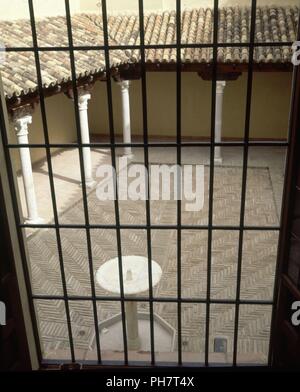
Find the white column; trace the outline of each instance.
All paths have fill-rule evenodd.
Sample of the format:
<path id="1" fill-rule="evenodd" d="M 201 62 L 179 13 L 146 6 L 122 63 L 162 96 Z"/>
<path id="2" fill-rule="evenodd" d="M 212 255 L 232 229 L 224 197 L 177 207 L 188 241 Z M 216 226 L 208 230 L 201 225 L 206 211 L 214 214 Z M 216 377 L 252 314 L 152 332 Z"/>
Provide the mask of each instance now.
<path id="1" fill-rule="evenodd" d="M 131 143 L 131 133 L 130 112 L 130 106 L 129 89 L 130 83 L 127 79 L 118 83 L 119 84 L 121 88 L 122 106 L 122 116 L 123 138 L 123 142 L 126 143 Z M 124 155 L 129 156 L 127 157 L 132 157 L 132 152 L 131 147 L 125 147 L 124 150 Z"/>
<path id="2" fill-rule="evenodd" d="M 88 119 L 88 102 L 91 98 L 90 92 L 85 90 L 81 91 L 79 89 L 78 96 L 78 105 L 80 118 L 81 138 L 83 144 L 89 144 L 90 142 L 89 128 Z M 90 188 L 94 186 L 95 182 L 92 176 L 92 165 L 91 152 L 90 147 L 83 147 L 84 174 L 86 186 Z"/>
<path id="3" fill-rule="evenodd" d="M 33 177 L 32 166 L 31 162 L 30 149 L 25 147 L 19 149 L 21 163 L 21 167 L 24 186 L 25 193 L 25 197 L 27 208 L 27 216 L 26 223 L 35 224 L 41 223 L 44 221 L 39 216 L 38 212 L 36 196 Z M 21 113 L 14 115 L 13 120 L 18 142 L 18 144 L 28 144 L 28 125 L 32 123 L 32 115 L 22 111 Z"/>
<path id="4" fill-rule="evenodd" d="M 222 132 L 222 119 L 223 105 L 223 101 L 224 89 L 226 85 L 226 81 L 217 81 L 216 90 L 216 104 L 215 125 L 215 140 L 216 144 L 221 142 Z M 215 163 L 222 163 L 221 147 L 217 146 L 216 148 L 215 146 Z"/>

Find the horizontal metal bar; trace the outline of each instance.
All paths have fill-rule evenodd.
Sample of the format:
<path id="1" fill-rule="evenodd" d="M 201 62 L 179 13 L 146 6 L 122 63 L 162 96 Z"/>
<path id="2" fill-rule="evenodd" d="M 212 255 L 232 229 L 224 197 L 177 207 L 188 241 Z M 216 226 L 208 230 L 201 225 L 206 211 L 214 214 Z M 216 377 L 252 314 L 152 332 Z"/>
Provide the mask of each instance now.
<path id="1" fill-rule="evenodd" d="M 78 148 L 83 147 L 100 148 L 111 148 L 112 146 L 117 147 L 133 147 L 137 148 L 150 147 L 176 147 L 179 145 L 183 147 L 209 147 L 213 144 L 209 142 L 182 142 L 178 144 L 177 142 L 157 142 L 141 143 L 143 142 L 135 143 L 125 143 L 117 142 L 113 144 L 107 142 L 107 143 L 63 143 L 55 143 L 45 144 L 41 143 L 31 144 L 7 144 L 6 147 L 11 149 L 28 148 Z M 280 141 L 253 141 L 248 143 L 248 145 L 254 147 L 288 147 L 290 142 Z M 231 141 L 233 142 L 219 142 L 213 143 L 214 146 L 233 147 L 243 147 L 247 143 L 236 141 L 238 142 Z"/>
<path id="2" fill-rule="evenodd" d="M 124 295 L 123 299 L 119 296 L 98 296 L 94 297 L 90 296 L 78 296 L 70 295 L 68 297 L 68 301 L 91 301 L 95 298 L 97 301 L 118 302 L 122 302 L 126 301 L 135 302 L 139 302 L 172 303 L 195 303 L 204 304 L 208 303 L 213 304 L 224 304 L 233 305 L 237 304 L 246 305 L 273 305 L 273 300 L 251 300 L 241 299 L 237 301 L 233 299 L 216 299 L 212 298 L 208 301 L 204 298 L 194 298 L 158 297 L 148 298 L 150 297 L 128 296 Z M 60 300 L 64 300 L 64 296 L 56 295 L 45 295 L 33 294 L 31 299 L 38 300 L 51 300 L 55 301 Z"/>
<path id="3" fill-rule="evenodd" d="M 166 225 L 138 225 L 122 224 L 118 225 L 110 224 L 91 224 L 87 225 L 83 224 L 60 224 L 56 226 L 55 224 L 27 224 L 19 224 L 19 227 L 24 228 L 56 229 L 54 228 L 66 229 L 115 229 L 117 228 L 123 230 L 145 230 L 149 229 L 156 230 L 175 230 L 179 229 L 186 230 L 207 230 L 211 228 L 212 230 L 237 231 L 243 230 L 250 231 L 279 231 L 281 226 L 226 226 L 218 225 L 214 226 L 204 225 L 183 225 L 185 224 L 178 225 L 174 224 Z"/>
<path id="4" fill-rule="evenodd" d="M 220 362 L 209 362 L 209 367 L 206 366 L 204 361 L 200 360 L 196 362 L 183 361 L 179 369 L 197 370 L 200 376 L 202 371 L 206 373 L 209 372 L 215 372 L 216 367 L 218 372 L 226 371 L 231 371 L 232 365 L 231 363 L 223 363 L 220 366 Z M 108 369 L 121 370 L 128 369 L 127 365 L 124 365 L 124 361 L 116 360 L 102 360 L 101 365 L 100 365 L 94 360 L 80 360 L 81 370 L 99 370 L 104 371 L 104 368 Z M 128 365 L 135 369 L 143 368 L 143 372 L 144 372 L 150 369 L 159 369 L 159 370 L 171 368 L 178 368 L 178 364 L 170 360 L 170 362 L 166 361 L 163 362 L 158 360 L 153 364 L 148 361 L 137 361 L 129 360 Z M 237 364 L 234 370 L 238 372 L 257 371 L 264 371 L 264 369 L 269 369 L 267 364 L 254 364 L 250 362 L 244 362 L 241 364 Z M 66 365 L 66 360 L 62 359 L 43 359 L 41 362 L 41 370 L 61 370 L 61 365 Z"/>
<path id="5" fill-rule="evenodd" d="M 285 147 L 289 146 L 289 142 L 287 140 L 286 142 L 282 141 L 276 141 L 272 142 L 264 141 L 248 141 L 250 142 L 241 143 L 245 145 L 248 144 L 248 146 L 254 147 L 261 147 L 276 146 Z M 223 144 L 224 146 L 227 144 Z M 218 145 L 217 142 L 216 145 Z"/>
<path id="6" fill-rule="evenodd" d="M 248 43 L 228 43 L 218 42 L 215 46 L 212 41 L 211 43 L 181 43 L 180 46 L 181 49 L 193 48 L 197 49 L 206 48 L 213 48 L 216 46 L 222 48 L 232 48 L 241 47 L 246 48 L 251 46 L 250 42 Z M 145 44 L 144 46 L 138 45 L 109 45 L 108 47 L 108 51 L 119 50 L 140 50 L 142 47 L 146 49 L 176 49 L 178 44 Z M 288 41 L 284 42 L 257 42 L 252 45 L 255 47 L 271 47 L 292 46 L 293 42 Z M 44 46 L 35 48 L 38 51 L 44 52 L 59 51 L 69 51 L 71 46 L 52 46 L 42 47 Z M 77 51 L 99 50 L 103 50 L 107 49 L 104 45 L 86 45 L 80 46 L 76 45 L 71 48 Z M 26 52 L 30 51 L 34 52 L 35 49 L 32 47 L 8 47 L 4 49 L 7 52 Z"/>

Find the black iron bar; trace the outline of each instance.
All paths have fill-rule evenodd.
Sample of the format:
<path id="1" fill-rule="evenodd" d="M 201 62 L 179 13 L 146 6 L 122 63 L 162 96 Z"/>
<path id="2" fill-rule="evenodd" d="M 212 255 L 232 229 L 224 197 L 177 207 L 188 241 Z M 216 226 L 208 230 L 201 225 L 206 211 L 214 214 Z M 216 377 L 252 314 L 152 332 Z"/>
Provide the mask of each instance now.
<path id="1" fill-rule="evenodd" d="M 65 0 L 65 6 L 67 26 L 68 36 L 68 40 L 70 49 L 69 53 L 70 57 L 72 80 L 72 85 L 73 91 L 76 129 L 77 133 L 77 138 L 79 146 L 78 150 L 79 152 L 79 157 L 82 191 L 83 199 L 84 217 L 86 225 L 85 229 L 86 233 L 87 246 L 89 270 L 92 297 L 93 313 L 95 332 L 96 348 L 98 363 L 101 363 L 100 335 L 98 318 L 97 303 L 95 298 L 96 294 L 92 252 L 91 238 L 89 226 L 89 216 L 86 185 L 85 179 L 86 175 L 84 165 L 83 151 L 81 133 L 80 117 L 78 103 L 78 91 L 76 81 L 76 69 L 73 45 L 72 23 L 71 20 L 69 0 Z"/>
<path id="2" fill-rule="evenodd" d="M 207 261 L 207 293 L 206 312 L 205 335 L 205 366 L 209 366 L 209 348 L 210 326 L 210 311 L 211 289 L 212 258 L 212 241 L 213 209 L 213 198 L 214 176 L 215 139 L 216 94 L 217 76 L 217 71 L 218 27 L 218 14 L 219 0 L 214 0 L 213 29 L 213 59 L 212 82 L 211 112 L 211 136 L 210 159 L 209 193 L 209 205 L 208 228 L 208 238 Z"/>
<path id="3" fill-rule="evenodd" d="M 109 41 L 107 19 L 107 11 L 106 0 L 102 0 L 102 10 L 103 28 L 105 52 L 105 63 L 107 71 L 107 77 L 106 81 L 107 91 L 108 108 L 109 120 L 111 159 L 114 170 L 116 170 L 116 153 L 114 144 L 115 140 L 113 112 L 112 93 L 110 72 L 109 45 Z M 118 184 L 116 180 L 115 189 L 115 200 L 114 204 L 115 208 L 116 230 L 117 244 L 118 257 L 119 275 L 120 291 L 121 303 L 122 325 L 123 333 L 124 355 L 124 359 L 125 365 L 128 365 L 128 350 L 127 339 L 126 318 L 124 296 L 124 286 L 123 275 L 122 256 L 121 233 L 119 228 L 120 224 L 119 204 L 118 195 Z"/>
<path id="4" fill-rule="evenodd" d="M 237 355 L 238 337 L 239 315 L 240 308 L 239 304 L 241 289 L 242 267 L 243 251 L 244 229 L 243 229 L 245 218 L 246 197 L 247 183 L 247 172 L 248 166 L 249 144 L 250 124 L 251 116 L 252 91 L 253 83 L 253 62 L 256 20 L 256 10 L 257 4 L 256 0 L 252 0 L 251 9 L 250 45 L 249 50 L 248 78 L 247 83 L 246 109 L 245 122 L 244 139 L 245 145 L 244 145 L 243 168 L 242 180 L 241 199 L 240 222 L 239 242 L 238 249 L 237 283 L 236 290 L 236 297 L 235 314 L 234 331 L 233 354 L 233 366 L 237 366 Z"/>
<path id="5" fill-rule="evenodd" d="M 148 135 L 147 99 L 147 86 L 145 64 L 144 22 L 144 7 L 143 0 L 139 0 L 139 11 L 140 45 L 141 67 L 141 76 L 142 98 L 143 122 L 143 131 L 144 153 L 144 160 L 147 174 L 149 172 L 149 158 Z M 152 263 L 151 228 L 150 192 L 150 182 L 149 175 L 145 178 L 146 184 L 147 194 L 145 206 L 146 207 L 147 237 L 148 272 L 149 282 L 149 297 L 151 301 L 153 297 Z M 151 356 L 151 364 L 155 365 L 155 346 L 154 323 L 154 318 L 153 301 L 149 302 L 150 326 L 150 334 Z"/>
<path id="6" fill-rule="evenodd" d="M 236 299 L 217 299 L 211 298 L 210 303 L 215 304 L 230 304 L 234 305 L 237 303 L 245 305 L 270 305 L 274 304 L 272 300 L 251 300 L 241 299 L 237 302 Z M 130 297 L 130 301 L 139 302 L 145 302 L 170 303 L 177 303 L 179 298 L 173 297 L 154 297 L 149 300 L 149 297 L 136 296 L 134 297 Z M 50 300 L 63 300 L 64 297 L 59 295 L 43 295 L 35 294 L 31 296 L 33 299 Z M 178 302 L 185 303 L 199 303 L 206 304 L 207 302 L 206 298 L 186 298 L 182 297 Z M 119 296 L 96 296 L 97 301 L 108 301 L 112 302 L 118 301 L 122 301 L 122 298 Z M 93 297 L 89 296 L 71 295 L 67 298 L 72 301 L 91 301 Z"/>
<path id="7" fill-rule="evenodd" d="M 178 349 L 178 365 L 182 365 L 182 315 L 181 301 L 180 303 L 182 289 L 181 288 L 182 283 L 181 280 L 181 212 L 181 203 L 182 191 L 181 186 L 182 178 L 181 170 L 177 170 L 177 198 L 178 196 L 177 205 L 177 292 L 178 304 L 177 309 Z M 176 67 L 176 129 L 177 151 L 177 168 L 181 168 L 181 96 L 181 26 L 181 0 L 176 0 L 176 60 L 177 58 Z"/>
<path id="8" fill-rule="evenodd" d="M 137 230 L 146 230 L 149 228 L 153 230 L 173 230 L 177 229 L 178 225 L 166 224 L 151 224 L 150 226 L 141 224 L 121 224 L 117 226 L 113 224 L 91 224 L 87 225 L 83 224 L 62 224 L 64 223 L 58 225 L 59 228 L 64 229 L 83 229 L 87 228 L 94 229 L 115 229 L 116 227 L 122 230 L 130 229 Z M 249 231 L 280 231 L 280 226 L 242 226 L 243 229 Z M 57 226 L 54 224 L 38 224 L 20 223 L 18 227 L 25 228 L 29 228 L 52 229 Z M 211 225 L 212 230 L 233 231 L 241 231 L 241 226 Z M 181 225 L 181 230 L 208 230 L 210 226 L 206 225 Z"/>
<path id="9" fill-rule="evenodd" d="M 256 42 L 252 45 L 255 47 L 277 47 L 286 46 L 288 47 L 293 45 L 293 42 L 289 41 L 284 42 Z M 79 46 L 74 45 L 74 50 L 79 51 L 100 51 L 98 50 L 104 51 L 107 46 L 99 45 L 92 46 L 88 45 Z M 198 49 L 205 48 L 213 48 L 213 43 L 206 43 L 208 44 L 200 43 L 182 43 L 180 48 L 194 48 Z M 48 46 L 46 47 L 37 47 L 37 50 L 42 52 L 61 51 L 69 51 L 69 46 Z M 144 47 L 146 49 L 176 49 L 177 45 L 175 44 L 145 44 Z M 136 50 L 140 49 L 140 45 L 108 45 L 109 50 Z M 30 46 L 24 47 L 9 47 L 5 48 L 5 52 L 34 52 L 34 48 Z M 231 43 L 218 43 L 218 47 L 232 48 L 239 47 L 243 48 L 244 47 L 249 48 L 249 43 L 242 42 L 238 43 Z"/>
<path id="10" fill-rule="evenodd" d="M 140 142 L 138 143 L 127 143 L 115 142 L 114 144 L 108 143 L 97 143 L 93 142 L 88 144 L 83 143 L 80 145 L 77 143 L 51 143 L 47 146 L 50 148 L 70 148 L 89 147 L 97 149 L 108 148 L 113 146 L 117 148 L 122 147 L 128 147 L 143 148 L 144 146 L 149 147 L 172 148 L 177 147 L 177 142 L 150 142 L 146 144 Z M 255 147 L 288 147 L 290 142 L 281 141 L 249 141 L 248 145 Z M 45 144 L 40 143 L 28 144 L 15 144 L 9 143 L 6 147 L 11 149 L 28 148 L 45 148 Z M 211 142 L 194 142 L 181 142 L 181 147 L 211 147 Z M 233 147 L 245 147 L 245 142 L 225 142 L 218 142 L 214 143 L 214 146 Z"/>
<path id="11" fill-rule="evenodd" d="M 72 332 L 71 320 L 66 279 L 64 267 L 63 255 L 60 231 L 58 226 L 59 222 L 55 190 L 51 157 L 51 151 L 49 145 L 49 137 L 47 120 L 45 102 L 43 91 L 43 87 L 41 69 L 39 55 L 37 48 L 37 38 L 36 27 L 33 3 L 33 0 L 28 0 L 31 27 L 33 43 L 38 86 L 39 92 L 41 113 L 42 119 L 44 136 L 46 153 L 49 175 L 49 179 L 51 195 L 55 226 L 56 237 L 59 260 L 59 262 L 63 292 L 63 299 L 65 306 L 67 324 L 68 336 L 70 347 L 71 358 L 72 362 L 75 362 L 75 357 L 74 344 Z"/>

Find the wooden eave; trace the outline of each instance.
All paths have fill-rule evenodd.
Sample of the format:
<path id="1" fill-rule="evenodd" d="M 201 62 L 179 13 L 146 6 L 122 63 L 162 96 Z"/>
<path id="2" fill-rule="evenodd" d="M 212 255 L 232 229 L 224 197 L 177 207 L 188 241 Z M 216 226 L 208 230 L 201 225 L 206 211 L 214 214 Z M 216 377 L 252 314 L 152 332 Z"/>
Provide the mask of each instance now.
<path id="1" fill-rule="evenodd" d="M 235 80 L 243 73 L 248 72 L 249 63 L 217 63 L 217 80 Z M 112 68 L 109 73 L 114 80 L 138 80 L 141 76 L 141 63 L 129 63 L 118 66 L 118 68 Z M 14 96 L 6 99 L 7 107 L 9 112 L 26 105 L 33 105 L 39 103 L 39 93 L 37 89 L 36 91 L 25 94 L 18 96 Z M 181 72 L 195 72 L 204 80 L 212 80 L 213 63 L 181 63 Z M 292 63 L 253 63 L 253 72 L 264 72 L 268 73 L 273 72 L 292 72 L 293 68 Z M 176 72 L 177 66 L 176 62 L 158 62 L 156 63 L 145 63 L 145 68 L 146 72 Z M 68 81 L 63 83 L 48 87 L 43 89 L 43 94 L 45 98 L 61 93 L 67 93 L 73 88 L 72 81 Z M 97 81 L 106 81 L 107 74 L 104 72 L 86 76 L 77 80 L 77 87 L 92 85 Z"/>

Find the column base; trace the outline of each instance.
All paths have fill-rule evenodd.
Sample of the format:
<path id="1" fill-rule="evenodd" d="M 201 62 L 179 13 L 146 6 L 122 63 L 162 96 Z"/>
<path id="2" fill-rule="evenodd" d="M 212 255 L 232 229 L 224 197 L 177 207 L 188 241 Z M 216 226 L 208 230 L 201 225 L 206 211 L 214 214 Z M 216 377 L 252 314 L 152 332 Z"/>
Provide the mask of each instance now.
<path id="1" fill-rule="evenodd" d="M 92 180 L 88 181 L 85 182 L 86 188 L 89 188 L 90 189 L 95 187 L 96 183 L 96 181 Z"/>
<path id="2" fill-rule="evenodd" d="M 131 154 L 125 154 L 125 153 L 121 156 L 128 158 L 129 159 L 133 159 L 134 158 L 134 154 L 130 153 Z"/>
<path id="3" fill-rule="evenodd" d="M 134 155 L 131 150 L 132 149 L 126 150 L 128 149 L 124 148 L 122 156 L 123 155 L 125 157 L 129 158 L 127 159 L 131 159 L 135 156 Z"/>
<path id="4" fill-rule="evenodd" d="M 223 162 L 223 158 L 221 157 L 216 157 L 218 158 L 214 158 L 214 163 L 217 164 L 222 164 Z"/>
<path id="5" fill-rule="evenodd" d="M 39 218 L 30 219 L 26 219 L 24 223 L 27 224 L 33 225 L 36 224 L 36 225 L 39 224 L 44 224 L 45 222 L 46 221 L 42 218 L 38 217 Z"/>
<path id="6" fill-rule="evenodd" d="M 138 337 L 134 339 L 130 339 L 127 335 L 127 342 L 128 348 L 129 350 L 133 350 L 135 351 L 140 350 L 141 346 L 140 338 Z"/>

